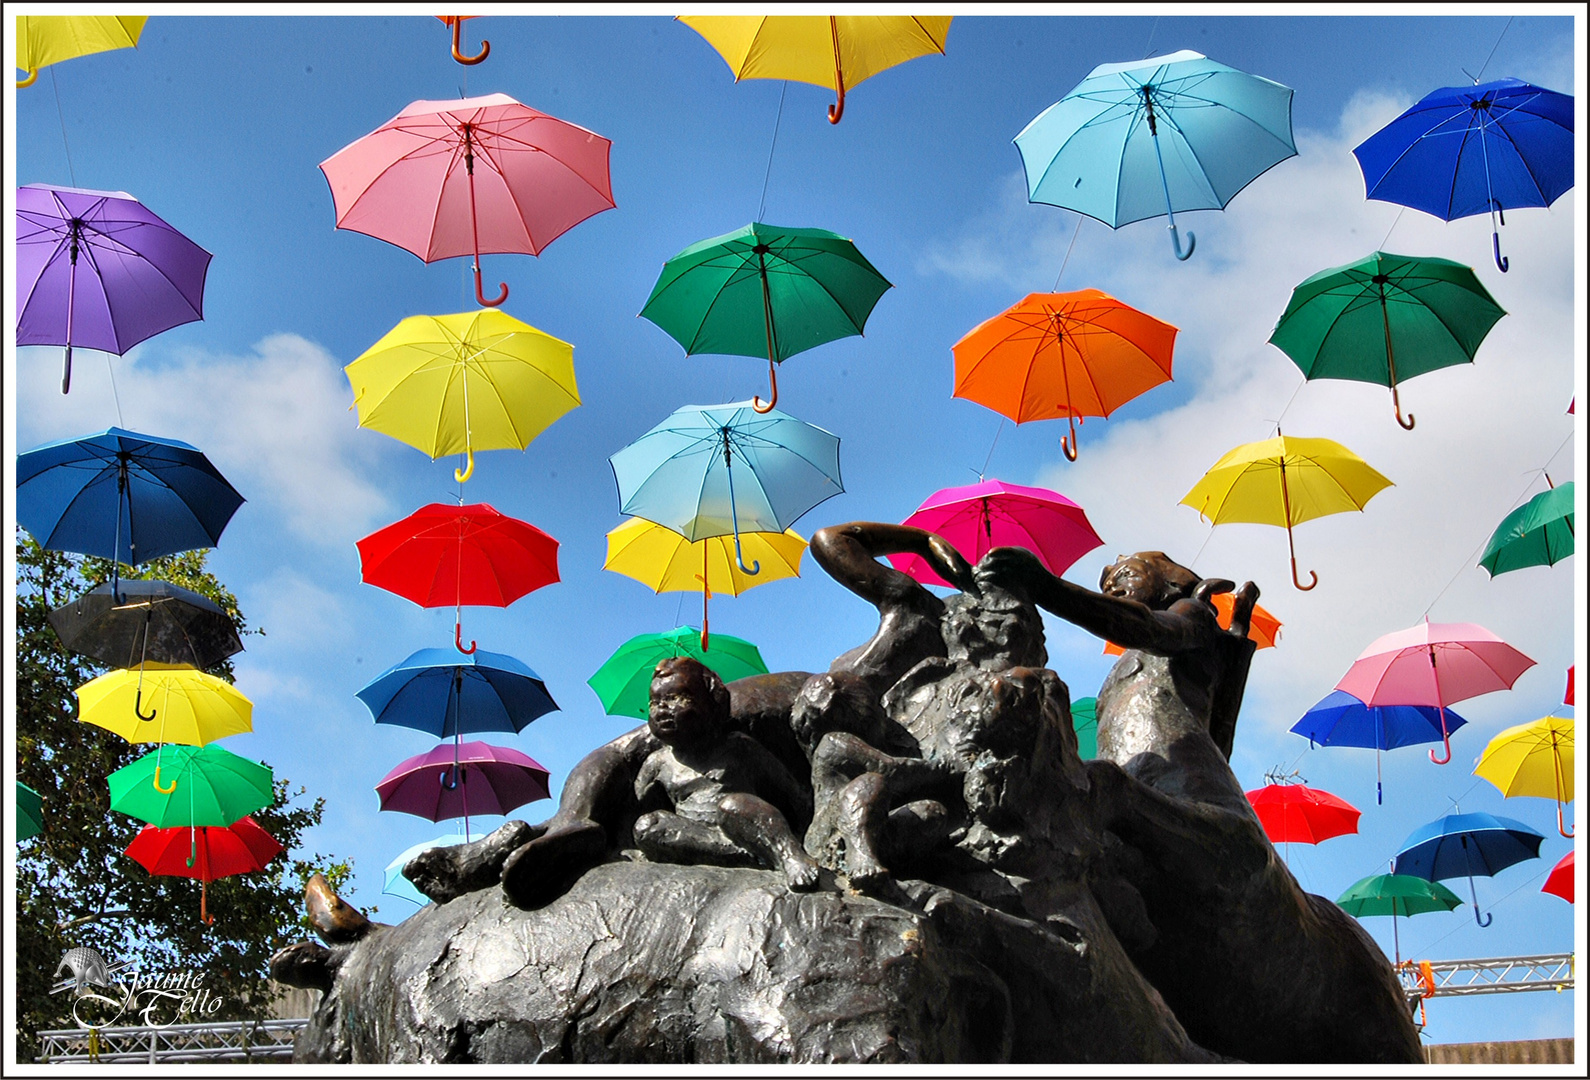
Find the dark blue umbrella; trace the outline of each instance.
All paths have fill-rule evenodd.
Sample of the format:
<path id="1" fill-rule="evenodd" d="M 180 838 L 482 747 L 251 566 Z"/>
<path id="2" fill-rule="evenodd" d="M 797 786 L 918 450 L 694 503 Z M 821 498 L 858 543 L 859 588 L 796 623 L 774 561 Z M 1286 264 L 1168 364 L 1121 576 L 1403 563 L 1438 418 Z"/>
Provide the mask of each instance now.
<path id="1" fill-rule="evenodd" d="M 512 656 L 480 650 L 465 656 L 448 649 L 420 649 L 366 684 L 356 695 L 371 710 L 376 722 L 410 727 L 443 738 L 458 738 L 461 734 L 492 731 L 517 732 L 539 716 L 558 708 L 537 673 Z"/>
<path id="2" fill-rule="evenodd" d="M 1574 182 L 1574 148 L 1573 97 L 1513 79 L 1503 79 L 1471 86 L 1442 88 L 1428 95 L 1353 150 L 1365 178 L 1366 197 L 1422 210 L 1448 221 L 1484 213 L 1492 214 L 1494 258 L 1499 269 L 1506 273 L 1509 261 L 1500 255 L 1497 221 L 1505 226 L 1505 208 L 1550 206 Z"/>
<path id="3" fill-rule="evenodd" d="M 161 556 L 215 545 L 233 514 L 244 500 L 200 450 L 183 442 L 112 428 L 98 434 L 48 444 L 20 455 L 17 460 L 17 520 L 44 548 L 96 556 L 136 565 Z"/>
<path id="4" fill-rule="evenodd" d="M 1393 864 L 1392 872 L 1420 877 L 1432 881 L 1465 876 L 1469 878 L 1476 921 L 1482 927 L 1490 925 L 1493 916 L 1480 914 L 1473 878 L 1477 874 L 1488 876 L 1516 863 L 1538 857 L 1543 835 L 1513 819 L 1481 813 L 1448 815 L 1417 829 L 1406 839 Z"/>
<path id="5" fill-rule="evenodd" d="M 1442 710 L 1433 706 L 1402 705 L 1370 706 L 1345 691 L 1335 690 L 1306 713 L 1290 730 L 1321 746 L 1343 746 L 1373 748 L 1377 751 L 1377 803 L 1383 803 L 1379 752 L 1411 745 L 1443 742 Z M 1445 730 L 1448 735 L 1468 722 L 1450 710 L 1445 711 Z"/>

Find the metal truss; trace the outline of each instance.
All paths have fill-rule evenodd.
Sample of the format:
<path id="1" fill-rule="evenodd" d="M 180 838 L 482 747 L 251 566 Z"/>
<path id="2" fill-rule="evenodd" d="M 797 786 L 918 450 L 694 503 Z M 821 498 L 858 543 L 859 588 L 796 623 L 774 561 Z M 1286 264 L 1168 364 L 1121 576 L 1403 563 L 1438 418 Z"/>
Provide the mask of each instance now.
<path id="1" fill-rule="evenodd" d="M 297 1033 L 307 1025 L 308 1019 L 277 1019 L 260 1021 L 236 1021 L 201 1024 L 114 1027 L 41 1031 L 42 1062 L 156 1063 L 213 1061 L 284 1061 L 291 1058 Z"/>
<path id="2" fill-rule="evenodd" d="M 1441 996 L 1468 996 L 1509 992 L 1572 989 L 1574 985 L 1573 953 L 1481 959 L 1404 962 L 1397 971 L 1410 1001 Z"/>

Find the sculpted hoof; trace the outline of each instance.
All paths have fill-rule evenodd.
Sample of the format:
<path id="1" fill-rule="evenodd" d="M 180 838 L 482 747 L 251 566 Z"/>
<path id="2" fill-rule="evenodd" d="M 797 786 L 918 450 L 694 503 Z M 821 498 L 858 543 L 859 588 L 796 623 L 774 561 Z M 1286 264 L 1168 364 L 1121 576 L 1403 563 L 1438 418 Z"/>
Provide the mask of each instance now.
<path id="1" fill-rule="evenodd" d="M 320 944 L 304 940 L 279 951 L 272 956 L 269 962 L 270 979 L 288 986 L 325 992 L 330 990 L 334 976 L 333 953 Z"/>
<path id="2" fill-rule="evenodd" d="M 566 891 L 571 879 L 602 860 L 607 850 L 606 831 L 595 822 L 587 820 L 552 829 L 515 850 L 503 864 L 500 879 L 505 895 L 515 906 L 525 909 L 541 907 Z"/>
<path id="3" fill-rule="evenodd" d="M 503 866 L 510 855 L 540 834 L 539 830 L 522 821 L 510 821 L 486 836 L 467 844 L 427 849 L 405 864 L 402 874 L 435 903 L 445 903 L 460 896 L 496 884 L 500 879 Z"/>

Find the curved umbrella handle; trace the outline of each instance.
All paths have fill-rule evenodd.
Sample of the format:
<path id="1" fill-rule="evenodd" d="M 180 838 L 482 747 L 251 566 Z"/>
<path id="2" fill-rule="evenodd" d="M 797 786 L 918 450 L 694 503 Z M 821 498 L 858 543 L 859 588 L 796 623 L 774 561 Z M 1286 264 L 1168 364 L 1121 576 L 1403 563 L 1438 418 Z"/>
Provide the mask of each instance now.
<path id="1" fill-rule="evenodd" d="M 141 688 L 135 693 L 135 715 L 141 720 L 146 721 L 153 721 L 158 715 L 158 710 L 152 708 L 150 714 L 146 716 L 141 711 Z"/>
<path id="2" fill-rule="evenodd" d="M 1307 585 L 1303 584 L 1298 574 L 1295 557 L 1291 561 L 1292 576 L 1294 585 L 1299 591 L 1309 591 L 1313 589 L 1317 586 L 1318 580 L 1317 572 L 1310 570 L 1310 581 Z"/>
<path id="3" fill-rule="evenodd" d="M 461 64 L 471 66 L 479 64 L 489 56 L 491 46 L 488 40 L 483 39 L 480 53 L 473 57 L 464 56 L 461 51 L 461 38 L 462 18 L 454 16 L 451 21 L 452 31 L 452 38 L 451 51 L 453 59 Z"/>
<path id="4" fill-rule="evenodd" d="M 1078 457 L 1078 445 L 1075 427 L 1075 415 L 1068 412 L 1069 440 L 1067 436 L 1062 436 L 1060 442 L 1062 452 L 1068 460 L 1074 462 Z"/>
<path id="5" fill-rule="evenodd" d="M 836 91 L 837 97 L 836 103 L 828 108 L 828 119 L 831 124 L 837 124 L 843 116 L 846 92 L 843 77 L 836 15 L 829 18 L 834 57 Z"/>
<path id="6" fill-rule="evenodd" d="M 1575 830 L 1570 828 L 1566 828 L 1564 824 L 1563 808 L 1563 804 L 1559 801 L 1557 805 L 1557 819 L 1559 834 L 1566 838 L 1573 838 L 1575 835 Z"/>
<path id="7" fill-rule="evenodd" d="M 1400 400 L 1395 382 L 1391 387 L 1397 423 L 1403 428 L 1410 431 L 1414 429 L 1416 422 L 1414 415 L 1410 411 L 1405 420 L 1400 409 Z"/>
<path id="8" fill-rule="evenodd" d="M 770 392 L 771 398 L 764 404 L 758 395 L 753 398 L 753 410 L 760 414 L 765 414 L 771 411 L 776 406 L 778 399 L 778 389 L 776 375 L 776 365 L 771 359 L 769 363 Z"/>
<path id="9" fill-rule="evenodd" d="M 456 765 L 452 768 L 448 769 L 441 779 L 441 786 L 446 790 L 451 791 L 457 789 L 461 780 L 462 768 Z"/>
<path id="10" fill-rule="evenodd" d="M 1497 232 L 1493 230 L 1493 257 L 1496 265 L 1500 271 L 1504 273 L 1508 272 L 1510 263 L 1508 259 L 1501 254 L 1499 244 L 1499 236 Z"/>
<path id="11" fill-rule="evenodd" d="M 837 80 L 837 101 L 828 107 L 828 119 L 831 124 L 840 123 L 844 110 L 846 91 L 841 74 Z"/>
<path id="12" fill-rule="evenodd" d="M 28 69 L 28 77 L 21 81 L 15 83 L 16 89 L 25 88 L 34 84 L 38 77 L 39 69 L 35 68 Z"/>
<path id="13" fill-rule="evenodd" d="M 472 475 L 474 467 L 474 461 L 472 448 L 466 448 L 466 467 L 462 470 L 454 469 L 454 480 L 460 483 L 467 482 Z"/>
<path id="14" fill-rule="evenodd" d="M 1478 926 L 1482 928 L 1489 927 L 1493 921 L 1493 913 L 1484 913 L 1483 916 L 1476 905 L 1475 910 L 1475 919 Z"/>
<path id="15" fill-rule="evenodd" d="M 759 574 L 760 568 L 760 562 L 754 559 L 751 566 L 747 567 L 744 561 L 741 549 L 740 537 L 737 531 L 734 536 L 736 551 L 736 561 L 741 571 L 750 576 L 755 576 Z"/>
<path id="16" fill-rule="evenodd" d="M 500 294 L 494 299 L 487 299 L 484 294 L 481 269 L 477 261 L 474 268 L 475 289 L 478 303 L 485 307 L 498 307 L 506 300 L 509 294 L 509 288 L 505 283 L 499 282 Z"/>
<path id="17" fill-rule="evenodd" d="M 176 789 L 177 785 L 177 781 L 172 781 L 169 786 L 162 786 L 160 779 L 160 766 L 157 762 L 153 779 L 153 785 L 156 790 L 163 794 L 172 794 Z M 190 858 L 188 865 L 191 866 L 192 862 Z"/>
<path id="18" fill-rule="evenodd" d="M 1449 733 L 1443 731 L 1443 741 L 1445 754 L 1445 758 L 1437 758 L 1435 750 L 1428 751 L 1428 755 L 1431 762 L 1438 765 L 1444 765 L 1448 763 L 1452 760 L 1452 754 Z"/>
<path id="19" fill-rule="evenodd" d="M 1196 239 L 1195 234 L 1189 231 L 1187 238 L 1188 243 L 1185 253 L 1182 248 L 1177 226 L 1172 222 L 1168 227 L 1172 241 L 1175 257 L 1180 261 L 1186 261 L 1194 252 L 1196 245 Z"/>
<path id="20" fill-rule="evenodd" d="M 472 639 L 467 649 L 463 644 L 461 634 L 461 623 L 455 623 L 455 646 L 459 652 L 468 655 L 475 653 L 477 648 L 476 640 Z"/>

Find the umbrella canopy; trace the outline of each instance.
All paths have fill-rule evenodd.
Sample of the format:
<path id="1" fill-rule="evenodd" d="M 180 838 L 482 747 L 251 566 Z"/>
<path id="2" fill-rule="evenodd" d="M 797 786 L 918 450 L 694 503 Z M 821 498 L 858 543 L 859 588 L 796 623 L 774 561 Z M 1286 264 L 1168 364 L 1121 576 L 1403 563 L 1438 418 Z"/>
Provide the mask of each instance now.
<path id="1" fill-rule="evenodd" d="M 201 881 L 201 919 L 207 923 L 213 922 L 207 911 L 207 884 L 222 877 L 261 871 L 273 859 L 284 852 L 282 846 L 250 817 L 244 817 L 225 827 L 172 828 L 162 829 L 149 824 L 131 842 L 125 852 L 153 875 L 194 878 Z"/>
<path id="2" fill-rule="evenodd" d="M 1256 649 L 1272 648 L 1276 645 L 1282 624 L 1276 617 L 1261 606 L 1255 604 L 1250 615 L 1248 638 L 1255 642 Z M 1218 623 L 1222 629 L 1229 630 L 1234 612 L 1234 596 L 1229 593 L 1218 593 L 1208 598 L 1215 609 Z M 1125 650 L 1112 642 L 1106 642 L 1103 652 L 1107 655 L 1123 655 Z"/>
<path id="3" fill-rule="evenodd" d="M 488 301 L 483 292 L 479 258 L 481 252 L 538 254 L 555 238 L 592 215 L 614 207 L 609 174 L 610 140 L 499 94 L 454 100 L 413 102 L 392 119 L 320 163 L 336 208 L 336 227 L 370 235 L 409 251 L 427 262 L 473 254 L 477 300 L 484 306 L 498 306 L 509 294 L 504 283 L 497 299 Z"/>
<path id="4" fill-rule="evenodd" d="M 463 834 L 447 834 L 410 847 L 393 859 L 385 868 L 383 893 L 409 900 L 422 907 L 430 903 L 430 899 L 424 896 L 403 873 L 404 868 L 410 860 L 425 851 L 437 848 L 457 846 L 467 842 Z"/>
<path id="5" fill-rule="evenodd" d="M 1473 624 L 1433 624 L 1426 621 L 1410 628 L 1382 636 L 1365 649 L 1336 687 L 1370 705 L 1433 705 L 1443 712 L 1447 705 L 1486 693 L 1511 688 L 1516 679 L 1535 662 L 1484 628 Z M 1431 760 L 1441 765 L 1450 761 L 1450 725 L 1442 720 L 1445 759 L 1438 759 L 1431 750 Z"/>
<path id="6" fill-rule="evenodd" d="M 1542 887 L 1541 891 L 1555 895 L 1571 904 L 1575 902 L 1574 874 L 1575 862 L 1575 852 L 1571 849 L 1552 869 Z"/>
<path id="7" fill-rule="evenodd" d="M 1395 960 L 1400 964 L 1400 942 L 1397 938 L 1396 917 L 1438 911 L 1451 911 L 1461 906 L 1461 899 L 1440 883 L 1409 875 L 1383 874 L 1363 879 L 1353 885 L 1338 898 L 1337 904 L 1349 914 L 1358 917 L 1391 915 L 1393 919 Z"/>
<path id="8" fill-rule="evenodd" d="M 657 664 L 665 659 L 687 656 L 714 670 L 725 683 L 769 672 L 758 649 L 751 641 L 720 633 L 712 639 L 710 648 L 701 648 L 698 636 L 691 627 L 679 627 L 666 633 L 637 635 L 622 644 L 587 681 L 600 700 L 607 715 L 646 718 L 649 710 L 650 684 Z"/>
<path id="9" fill-rule="evenodd" d="M 1224 208 L 1237 193 L 1272 166 L 1296 154 L 1291 125 L 1291 88 L 1228 67 L 1185 49 L 1169 55 L 1095 67 L 1084 80 L 1027 125 L 1014 141 L 1022 156 L 1031 201 L 1066 207 L 1115 228 L 1166 213 L 1176 256 L 1185 260 L 1195 247 L 1192 233 L 1183 253 L 1174 220 L 1175 211 Z"/>
<path id="10" fill-rule="evenodd" d="M 943 536 L 973 565 L 995 546 L 1016 546 L 1030 549 L 1048 570 L 1058 576 L 1089 551 L 1103 544 L 1079 504 L 1053 490 L 1009 484 L 996 479 L 972 485 L 942 489 L 929 496 L 904 523 Z M 889 557 L 895 568 L 925 584 L 948 586 L 919 556 L 894 554 Z"/>
<path id="11" fill-rule="evenodd" d="M 1507 515 L 1489 538 L 1479 564 L 1493 577 L 1509 571 L 1537 565 L 1551 565 L 1573 554 L 1575 521 L 1574 483 L 1570 481 L 1537 495 Z"/>
<path id="12" fill-rule="evenodd" d="M 757 564 L 746 566 L 740 540 L 741 532 L 783 532 L 812 507 L 842 492 L 837 436 L 776 410 L 761 414 L 748 401 L 715 406 L 685 406 L 610 458 L 620 496 L 620 511 L 660 524 L 694 541 L 727 534 L 735 537 L 737 566 L 751 576 L 759 572 Z"/>
<path id="13" fill-rule="evenodd" d="M 1181 500 L 1215 525 L 1238 521 L 1281 526 L 1287 530 L 1294 585 L 1302 591 L 1317 586 L 1317 574 L 1311 571 L 1311 584 L 1303 585 L 1298 577 L 1292 535 L 1293 526 L 1314 518 L 1363 508 L 1370 499 L 1392 483 L 1346 447 L 1329 439 L 1280 436 L 1239 446 L 1226 453 Z"/>
<path id="14" fill-rule="evenodd" d="M 1402 417 L 1398 383 L 1432 370 L 1473 361 L 1477 349 L 1494 324 L 1505 314 L 1469 267 L 1445 259 L 1405 256 L 1378 251 L 1355 262 L 1318 272 L 1296 287 L 1269 340 L 1293 360 L 1307 379 L 1328 378 L 1367 382 L 1390 387 L 1398 423 L 1410 431 L 1415 425 L 1414 416 Z"/>
<path id="15" fill-rule="evenodd" d="M 1574 720 L 1548 716 L 1503 730 L 1488 743 L 1473 772 L 1496 786 L 1505 797 L 1528 796 L 1552 799 L 1557 803 L 1559 832 L 1570 839 L 1574 832 L 1564 826 L 1563 804 L 1574 800 Z"/>
<path id="16" fill-rule="evenodd" d="M 1496 224 L 1508 208 L 1549 206 L 1573 185 L 1573 97 L 1509 78 L 1476 85 L 1442 88 L 1428 95 L 1353 150 L 1365 179 L 1366 198 L 1412 207 L 1448 221 L 1489 212 L 1493 218 L 1493 256 L 1499 269 L 1506 273 L 1509 261 L 1501 256 Z"/>
<path id="17" fill-rule="evenodd" d="M 808 83 L 834 90 L 838 100 L 827 110 L 831 124 L 842 118 L 847 90 L 879 72 L 919 56 L 944 53 L 951 16 L 853 15 L 821 16 L 718 16 L 678 16 L 679 20 L 698 32 L 726 61 L 736 80 L 752 78 L 783 79 Z"/>
<path id="18" fill-rule="evenodd" d="M 358 541 L 362 580 L 427 608 L 468 605 L 505 607 L 530 592 L 560 580 L 557 565 L 558 541 L 529 523 L 502 514 L 486 503 L 460 506 L 430 504 Z M 455 624 L 455 642 L 459 652 L 474 652 L 474 642 L 466 650 L 462 644 L 461 624 Z"/>
<path id="19" fill-rule="evenodd" d="M 1273 784 L 1245 793 L 1272 843 L 1302 843 L 1315 844 L 1335 836 L 1356 833 L 1361 812 L 1335 795 L 1299 784 Z"/>
<path id="20" fill-rule="evenodd" d="M 891 284 L 871 265 L 850 240 L 822 229 L 779 227 L 754 222 L 735 231 L 691 245 L 666 262 L 640 315 L 657 324 L 692 355 L 700 353 L 757 357 L 769 360 L 770 402 L 755 401 L 757 412 L 766 412 L 777 404 L 776 363 L 832 340 L 861 334 L 871 311 Z"/>
<path id="21" fill-rule="evenodd" d="M 1448 815 L 1417 829 L 1405 840 L 1394 861 L 1392 873 L 1414 875 L 1433 881 L 1468 876 L 1477 921 L 1482 927 L 1490 925 L 1491 915 L 1481 917 L 1473 883 L 1474 875 L 1491 876 L 1515 863 L 1538 857 L 1543 836 L 1528 826 L 1509 818 L 1480 813 Z"/>
<path id="22" fill-rule="evenodd" d="M 1118 406 L 1171 378 L 1173 349 L 1177 328 L 1135 309 L 1098 290 L 1090 289 L 1067 293 L 1034 293 L 970 331 L 953 348 L 955 363 L 954 396 L 978 402 L 1016 422 L 1066 417 L 1071 429 L 1061 446 L 1069 459 L 1076 460 L 1076 420 L 1088 416 L 1108 417 Z"/>
<path id="23" fill-rule="evenodd" d="M 178 325 L 201 319 L 204 287 L 210 255 L 125 192 L 111 192 L 33 184 L 17 189 L 17 345 L 61 345 L 66 347 L 62 392 L 69 391 L 73 347 L 84 347 L 120 355 L 139 342 Z"/>
<path id="24" fill-rule="evenodd" d="M 476 742 L 445 745 L 405 760 L 388 773 L 376 787 L 382 810 L 412 814 L 433 821 L 472 814 L 503 815 L 522 805 L 549 797 L 549 772 L 535 760 L 517 750 Z"/>
<path id="25" fill-rule="evenodd" d="M 200 747 L 176 746 L 147 754 L 107 776 L 112 809 L 160 828 L 183 826 L 226 826 L 246 815 L 268 807 L 274 802 L 273 773 L 269 766 L 238 756 L 216 744 Z M 161 754 L 173 787 L 160 786 Z"/>
<path id="26" fill-rule="evenodd" d="M 115 596 L 109 583 L 95 587 L 73 601 L 51 611 L 47 619 L 64 646 L 107 666 L 133 668 L 146 661 L 208 669 L 244 649 L 233 621 L 225 611 L 207 597 L 164 581 L 135 579 L 119 582 L 120 597 Z"/>
<path id="27" fill-rule="evenodd" d="M 1077 736 L 1079 758 L 1084 761 L 1098 759 L 1097 736 L 1097 699 L 1092 696 L 1071 702 L 1071 710 L 1074 729 Z"/>
<path id="28" fill-rule="evenodd" d="M 27 72 L 27 77 L 15 85 L 20 88 L 32 85 L 42 67 L 69 59 L 104 51 L 136 46 L 148 16 L 60 16 L 20 15 L 16 18 L 17 39 L 16 68 Z"/>
<path id="29" fill-rule="evenodd" d="M 414 728 L 441 738 L 457 738 L 460 734 L 490 731 L 517 732 L 538 717 L 558 708 L 537 673 L 512 656 L 480 650 L 465 657 L 446 649 L 421 649 L 367 683 L 356 695 L 371 711 L 376 721 Z"/>
<path id="30" fill-rule="evenodd" d="M 445 454 L 465 453 L 465 468 L 454 475 L 461 483 L 473 473 L 473 449 L 522 449 L 563 414 L 580 404 L 573 365 L 573 346 L 501 312 L 488 310 L 440 316 L 414 316 L 406 318 L 346 367 L 361 426 L 377 430 L 421 450 L 434 459 Z"/>
<path id="31" fill-rule="evenodd" d="M 1444 741 L 1444 737 L 1468 722 L 1455 712 L 1432 705 L 1369 705 L 1344 690 L 1333 691 L 1308 711 L 1290 730 L 1321 746 L 1343 746 L 1373 748 L 1377 751 L 1377 804 L 1383 801 L 1378 752 L 1405 746 Z"/>
<path id="32" fill-rule="evenodd" d="M 174 743 L 198 747 L 218 739 L 252 730 L 252 703 L 229 682 L 196 670 L 147 665 L 140 669 L 110 671 L 77 688 L 78 720 L 108 729 L 131 743 Z M 152 710 L 147 716 L 141 712 L 146 702 Z"/>
<path id="33" fill-rule="evenodd" d="M 16 785 L 16 842 L 32 838 L 43 831 L 42 795 L 19 781 Z"/>

